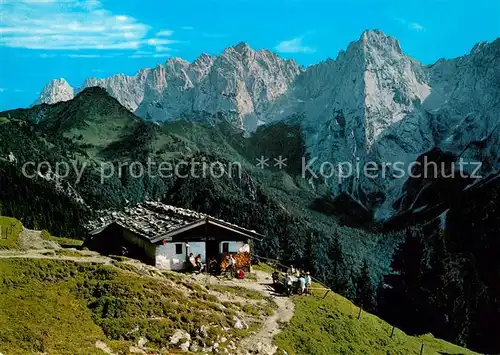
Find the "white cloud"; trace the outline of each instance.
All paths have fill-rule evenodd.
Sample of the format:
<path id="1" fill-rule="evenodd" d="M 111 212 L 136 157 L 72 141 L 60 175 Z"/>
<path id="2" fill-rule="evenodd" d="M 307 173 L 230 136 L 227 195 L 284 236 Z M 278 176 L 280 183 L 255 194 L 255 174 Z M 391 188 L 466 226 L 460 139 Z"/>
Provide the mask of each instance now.
<path id="1" fill-rule="evenodd" d="M 128 19 L 128 17 L 123 15 L 118 15 L 117 17 L 116 15 L 116 20 L 123 22 L 127 21 Z"/>
<path id="2" fill-rule="evenodd" d="M 0 46 L 44 50 L 137 50 L 143 47 L 165 45 L 177 42 L 171 39 L 157 38 L 148 38 L 149 26 L 129 16 L 122 14 L 114 14 L 104 8 L 99 0 L 0 0 L 1 5 L 0 28 Z M 173 31 L 163 30 L 157 34 L 165 37 L 172 35 Z"/>
<path id="3" fill-rule="evenodd" d="M 129 58 L 167 58 L 171 56 L 171 55 L 165 52 L 158 53 L 147 51 L 136 51 L 135 53 L 129 56 Z"/>
<path id="4" fill-rule="evenodd" d="M 155 48 L 156 52 L 168 52 L 172 51 L 172 48 L 163 46 L 158 46 Z"/>
<path id="5" fill-rule="evenodd" d="M 56 0 L 2 0 L 1 4 L 14 3 L 24 3 L 31 4 L 29 3 L 36 4 L 48 4 L 56 2 Z"/>
<path id="6" fill-rule="evenodd" d="M 75 58 L 99 58 L 102 56 L 98 54 L 69 54 L 68 57 Z M 110 56 L 105 56 L 108 57 Z"/>
<path id="7" fill-rule="evenodd" d="M 163 30 L 159 32 L 156 35 L 156 37 L 167 37 L 172 35 L 173 33 L 173 31 L 171 30 Z"/>
<path id="8" fill-rule="evenodd" d="M 417 23 L 413 22 L 408 25 L 410 29 L 418 31 L 423 31 L 424 29 L 425 28 L 421 25 Z"/>
<path id="9" fill-rule="evenodd" d="M 303 35 L 302 37 L 298 37 L 290 40 L 286 40 L 279 43 L 275 48 L 278 52 L 283 53 L 310 53 L 315 52 L 315 49 L 307 46 L 303 45 L 302 40 L 303 42 Z"/>
<path id="10" fill-rule="evenodd" d="M 406 19 L 402 18 L 396 18 L 396 21 L 411 30 L 418 31 L 425 31 L 425 27 L 418 23 L 414 22 L 408 22 Z"/>
<path id="11" fill-rule="evenodd" d="M 151 46 L 167 45 L 175 43 L 177 43 L 179 42 L 175 40 L 163 39 L 156 38 L 146 39 L 145 43 Z"/>

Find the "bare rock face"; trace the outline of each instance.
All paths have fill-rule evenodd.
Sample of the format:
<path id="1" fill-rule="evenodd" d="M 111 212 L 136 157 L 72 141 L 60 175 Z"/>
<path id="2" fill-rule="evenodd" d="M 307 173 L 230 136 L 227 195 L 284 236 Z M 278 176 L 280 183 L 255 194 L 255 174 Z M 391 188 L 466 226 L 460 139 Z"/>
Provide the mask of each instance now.
<path id="1" fill-rule="evenodd" d="M 355 170 L 369 162 L 400 161 L 410 163 L 423 151 L 431 147 L 433 143 L 425 112 L 420 109 L 420 105 L 430 93 L 430 88 L 426 81 L 423 67 L 416 61 L 403 53 L 397 40 L 378 31 L 365 31 L 359 41 L 351 43 L 345 52 L 341 52 L 336 60 L 328 60 L 311 67 L 298 77 L 287 96 L 281 98 L 272 110 L 274 117 L 279 120 L 294 114 L 298 114 L 305 133 L 307 150 L 310 154 L 312 168 L 331 186 L 335 194 L 347 192 L 356 199 L 367 200 L 374 193 L 396 189 L 398 185 L 386 178 L 369 178 Z"/>
<path id="2" fill-rule="evenodd" d="M 243 42 L 227 49 L 219 57 L 203 54 L 192 63 L 179 58 L 171 58 L 164 64 L 151 69 L 143 69 L 133 76 L 120 74 L 101 79 L 89 78 L 84 81 L 81 89 L 94 86 L 102 87 L 128 109 L 142 117 L 158 121 L 164 121 L 184 117 L 189 118 L 201 115 L 207 117 L 223 116 L 236 126 L 251 131 L 268 120 L 265 114 L 267 109 L 275 100 L 286 92 L 291 84 L 302 70 L 293 60 L 285 60 L 267 50 L 255 51 Z M 71 87 L 63 88 L 53 87 L 49 83 L 50 89 L 43 97 L 45 102 L 56 102 L 72 98 L 63 93 Z"/>
<path id="3" fill-rule="evenodd" d="M 74 91 L 73 89 L 64 78 L 52 80 L 44 87 L 38 99 L 34 104 L 39 104 L 43 103 L 48 104 L 53 104 L 58 102 L 70 100 L 74 98 Z"/>
<path id="4" fill-rule="evenodd" d="M 297 78 L 287 93 L 279 98 L 268 113 L 277 121 L 296 115 L 305 133 L 307 150 L 313 160 L 311 166 L 332 188 L 335 195 L 345 191 L 375 211 L 377 218 L 384 219 L 399 211 L 394 203 L 402 193 L 403 184 L 408 176 L 408 166 L 421 154 L 435 147 L 456 154 L 461 154 L 471 161 L 482 161 L 485 172 L 500 168 L 500 88 L 497 81 L 500 76 L 500 40 L 487 44 L 479 44 L 466 56 L 450 60 L 441 60 L 430 66 L 425 66 L 403 53 L 397 40 L 377 30 L 364 32 L 359 40 L 350 44 L 346 52 L 341 52 L 336 60 L 329 60 L 310 67 Z M 368 163 L 373 163 L 376 171 L 369 177 L 364 174 L 363 167 Z M 405 176 L 396 178 L 395 162 L 405 169 Z M 381 192 L 384 196 L 382 201 L 374 202 Z M 349 175 L 348 164 L 355 169 Z M 386 164 L 385 172 L 380 168 Z"/>
<path id="5" fill-rule="evenodd" d="M 162 93 L 158 96 L 146 95 L 137 112 L 140 116 L 162 121 L 173 119 L 183 116 L 188 118 L 201 115 L 207 117 L 223 116 L 236 126 L 252 132 L 258 125 L 266 122 L 268 118 L 265 113 L 270 104 L 287 91 L 290 85 L 301 71 L 299 67 L 294 61 L 282 59 L 267 50 L 255 51 L 243 42 L 236 46 L 228 48 L 219 57 L 209 56 L 204 54 L 191 64 L 178 58 L 171 58 L 166 64 L 166 84 Z"/>
<path id="6" fill-rule="evenodd" d="M 249 131 L 253 131 L 258 125 L 268 121 L 268 116 L 265 114 L 269 106 L 288 90 L 290 85 L 301 71 L 299 67 L 294 61 L 282 59 L 267 50 L 255 51 L 243 42 L 225 50 L 214 62 L 211 70 L 195 88 L 193 98 L 193 112 L 207 112 L 213 114 L 222 112 L 229 116 L 236 125 Z"/>
<path id="7" fill-rule="evenodd" d="M 470 54 L 456 59 L 448 60 L 441 60 L 427 68 L 430 85 L 432 86 L 432 94 L 422 105 L 431 116 L 436 144 L 446 151 L 459 152 L 464 152 L 463 156 L 470 160 L 482 161 L 484 170 L 500 168 L 500 87 L 499 83 L 500 73 L 500 38 L 491 43 L 479 43 L 472 50 Z"/>
<path id="8" fill-rule="evenodd" d="M 103 79 L 89 78 L 84 81 L 82 89 L 89 87 L 94 87 L 96 86 L 104 88 L 109 94 L 115 98 L 125 107 L 131 111 L 135 111 L 138 106 L 143 99 L 144 93 L 144 86 L 149 70 L 144 70 L 133 76 L 127 76 L 120 74 Z"/>
<path id="9" fill-rule="evenodd" d="M 172 58 L 168 60 L 163 68 L 163 73 L 156 73 L 157 80 L 162 82 L 162 86 L 149 85 L 146 87 L 144 99 L 136 112 L 139 116 L 158 121 L 165 121 L 178 118 L 183 115 L 189 114 L 191 110 L 190 100 L 192 96 L 192 89 L 206 73 L 209 69 L 212 63 L 211 58 L 207 56 L 204 60 L 197 60 L 192 64 L 180 58 Z"/>

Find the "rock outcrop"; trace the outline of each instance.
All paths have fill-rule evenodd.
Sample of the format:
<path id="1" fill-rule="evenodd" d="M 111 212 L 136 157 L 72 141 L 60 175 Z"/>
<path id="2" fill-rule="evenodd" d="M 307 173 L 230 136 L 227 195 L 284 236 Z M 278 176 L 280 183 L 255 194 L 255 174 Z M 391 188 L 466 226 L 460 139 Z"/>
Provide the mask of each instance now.
<path id="1" fill-rule="evenodd" d="M 68 83 L 64 78 L 51 80 L 43 89 L 41 93 L 35 104 L 39 104 L 43 103 L 47 104 L 51 104 L 63 101 L 67 101 L 74 98 L 74 90 Z"/>

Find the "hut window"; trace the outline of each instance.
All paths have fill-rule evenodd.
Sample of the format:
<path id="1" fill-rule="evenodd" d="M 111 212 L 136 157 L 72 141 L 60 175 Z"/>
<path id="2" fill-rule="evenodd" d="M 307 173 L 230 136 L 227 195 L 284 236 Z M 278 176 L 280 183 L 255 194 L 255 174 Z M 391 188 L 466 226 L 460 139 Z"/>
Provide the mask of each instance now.
<path id="1" fill-rule="evenodd" d="M 183 244 L 175 244 L 176 250 L 176 254 L 183 254 Z"/>
<path id="2" fill-rule="evenodd" d="M 222 242 L 222 253 L 229 253 L 229 244 L 228 242 L 224 242 L 223 244 Z"/>

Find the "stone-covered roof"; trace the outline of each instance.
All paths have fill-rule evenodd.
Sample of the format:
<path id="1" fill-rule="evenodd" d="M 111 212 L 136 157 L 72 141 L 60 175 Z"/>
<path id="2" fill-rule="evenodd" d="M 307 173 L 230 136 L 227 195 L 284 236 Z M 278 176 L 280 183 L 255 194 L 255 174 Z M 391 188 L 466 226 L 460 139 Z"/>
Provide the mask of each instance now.
<path id="1" fill-rule="evenodd" d="M 223 220 L 212 217 L 206 214 L 153 201 L 147 201 L 132 207 L 127 207 L 123 211 L 111 212 L 97 220 L 93 221 L 88 224 L 87 228 L 91 230 L 89 234 L 94 235 L 98 234 L 112 224 L 115 223 L 153 242 L 162 236 L 185 227 L 193 226 L 205 221 L 214 223 L 228 228 L 233 229 L 257 239 L 262 236 L 253 230 L 249 230 L 227 222 Z"/>

